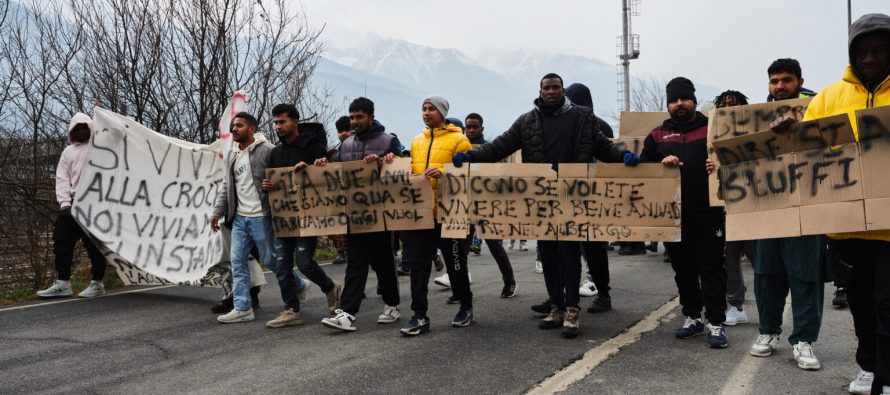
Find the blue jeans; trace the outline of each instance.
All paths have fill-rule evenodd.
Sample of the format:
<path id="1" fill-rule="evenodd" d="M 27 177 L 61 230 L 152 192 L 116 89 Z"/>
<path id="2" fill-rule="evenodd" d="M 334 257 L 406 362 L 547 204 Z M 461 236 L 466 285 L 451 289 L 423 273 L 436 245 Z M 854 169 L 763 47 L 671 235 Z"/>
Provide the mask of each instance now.
<path id="1" fill-rule="evenodd" d="M 248 265 L 248 257 L 252 247 L 256 246 L 260 256 L 261 263 L 274 271 L 277 263 L 274 245 L 275 240 L 270 218 L 264 216 L 258 217 L 246 217 L 235 214 L 233 223 L 231 239 L 231 254 L 233 285 L 233 296 L 235 310 L 244 311 L 251 309 L 250 284 L 250 271 Z"/>
<path id="2" fill-rule="evenodd" d="M 315 283 L 326 293 L 331 291 L 334 287 L 334 283 L 314 259 L 317 237 L 301 237 L 297 238 L 280 238 L 276 240 L 277 262 L 276 274 L 285 308 L 291 308 L 296 312 L 301 311 L 297 295 L 303 288 L 301 281 L 294 273 L 294 260 L 296 256 L 296 264 L 300 271 L 310 280 Z"/>

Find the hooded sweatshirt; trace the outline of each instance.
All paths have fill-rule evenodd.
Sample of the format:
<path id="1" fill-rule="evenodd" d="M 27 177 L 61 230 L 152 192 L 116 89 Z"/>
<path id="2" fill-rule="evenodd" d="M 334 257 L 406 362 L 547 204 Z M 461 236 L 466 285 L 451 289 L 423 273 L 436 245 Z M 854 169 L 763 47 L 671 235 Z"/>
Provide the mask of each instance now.
<path id="1" fill-rule="evenodd" d="M 86 158 L 89 146 L 89 140 L 80 143 L 72 142 L 70 134 L 77 124 L 85 124 L 89 127 L 91 137 L 93 130 L 93 121 L 89 116 L 83 113 L 76 113 L 70 120 L 68 128 L 68 141 L 69 145 L 63 150 L 56 171 L 56 180 L 55 184 L 56 196 L 61 208 L 70 207 L 80 179 L 81 171 L 84 162 Z"/>
<path id="2" fill-rule="evenodd" d="M 855 122 L 855 111 L 862 109 L 879 106 L 890 105 L 890 76 L 886 75 L 881 81 L 874 82 L 869 86 L 862 82 L 861 73 L 855 69 L 852 53 L 854 41 L 865 34 L 878 31 L 890 32 L 890 16 L 881 14 L 869 14 L 862 17 L 851 26 L 849 40 L 849 55 L 850 63 L 847 67 L 841 80 L 833 83 L 816 95 L 808 106 L 803 120 L 809 120 L 847 113 L 858 141 L 858 127 Z M 877 231 L 858 232 L 839 234 L 829 234 L 829 238 L 838 239 L 860 238 L 864 239 L 890 241 L 890 230 L 881 230 Z"/>
<path id="3" fill-rule="evenodd" d="M 225 217 L 225 222 L 231 224 L 234 218 L 235 213 L 248 212 L 256 213 L 255 206 L 242 210 L 243 199 L 255 199 L 258 195 L 263 215 L 270 216 L 271 212 L 266 192 L 261 190 L 262 180 L 266 178 L 265 170 L 268 166 L 272 150 L 274 146 L 266 140 L 265 136 L 260 133 L 254 133 L 254 142 L 243 150 L 239 148 L 237 143 L 233 145 L 232 150 L 225 157 L 226 177 L 220 189 L 214 206 L 213 215 L 219 217 Z M 242 174 L 251 176 L 250 185 L 246 179 L 241 179 L 243 183 L 239 184 L 235 175 L 238 168 L 247 172 Z M 248 165 L 238 165 L 239 156 L 248 160 Z M 247 187 L 251 185 L 256 192 L 255 196 Z M 242 196 L 242 193 L 253 196 Z M 256 199 L 250 202 L 255 203 Z"/>

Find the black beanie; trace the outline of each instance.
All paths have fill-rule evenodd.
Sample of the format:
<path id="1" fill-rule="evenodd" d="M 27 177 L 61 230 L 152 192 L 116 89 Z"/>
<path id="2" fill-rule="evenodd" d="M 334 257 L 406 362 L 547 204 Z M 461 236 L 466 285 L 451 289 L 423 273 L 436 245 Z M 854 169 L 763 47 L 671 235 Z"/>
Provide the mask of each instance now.
<path id="1" fill-rule="evenodd" d="M 684 77 L 677 77 L 668 82 L 666 89 L 666 95 L 668 104 L 678 99 L 690 99 L 697 104 L 697 100 L 695 96 L 695 88 L 692 82 L 688 79 Z"/>

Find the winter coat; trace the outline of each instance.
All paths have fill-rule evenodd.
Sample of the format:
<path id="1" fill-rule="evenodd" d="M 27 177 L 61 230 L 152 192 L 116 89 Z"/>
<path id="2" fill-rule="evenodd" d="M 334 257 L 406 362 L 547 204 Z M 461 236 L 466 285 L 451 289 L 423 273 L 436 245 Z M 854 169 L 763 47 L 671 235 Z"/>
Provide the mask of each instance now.
<path id="1" fill-rule="evenodd" d="M 831 84 L 814 97 L 808 106 L 803 120 L 810 120 L 839 114 L 848 113 L 855 134 L 858 141 L 858 130 L 855 120 L 855 111 L 878 106 L 890 105 L 890 76 L 886 76 L 882 81 L 876 84 L 870 89 L 864 85 L 858 73 L 853 66 L 852 51 L 852 44 L 856 38 L 867 33 L 878 31 L 885 31 L 890 32 L 890 16 L 873 14 L 863 17 L 861 21 L 852 26 L 857 29 L 850 32 L 850 63 L 847 67 L 841 80 Z M 845 233 L 827 235 L 833 239 L 848 239 L 853 238 L 890 241 L 890 230 Z"/>
<path id="2" fill-rule="evenodd" d="M 444 163 L 451 163 L 452 158 L 456 153 L 469 151 L 472 147 L 467 137 L 463 135 L 460 128 L 452 124 L 448 124 L 441 128 L 427 129 L 413 139 L 411 149 L 412 173 L 422 175 L 427 168 L 436 167 L 444 169 Z M 434 195 L 438 196 L 437 190 L 438 179 L 430 179 Z"/>
<path id="3" fill-rule="evenodd" d="M 540 101 L 536 100 L 534 109 L 520 116 L 509 129 L 489 143 L 480 146 L 470 151 L 474 161 L 479 162 L 491 163 L 499 161 L 507 157 L 517 150 L 521 150 L 522 163 L 548 163 L 544 149 L 544 134 L 542 117 L 546 116 L 538 105 Z M 606 162 L 615 163 L 623 161 L 623 154 L 630 151 L 623 151 L 594 129 L 592 111 L 588 108 L 580 107 L 573 104 L 567 99 L 562 107 L 554 116 L 559 116 L 570 111 L 581 111 L 582 115 L 578 119 L 574 132 L 575 139 L 574 163 L 589 163 L 596 159 Z"/>
<path id="4" fill-rule="evenodd" d="M 400 154 L 401 148 L 401 144 L 396 136 L 385 132 L 385 127 L 379 122 L 375 120 L 371 129 L 361 133 L 355 133 L 351 136 L 342 142 L 337 152 L 333 153 L 330 158 L 332 162 L 344 162 L 348 161 L 361 160 L 367 155 L 374 154 L 381 156 L 385 155 L 389 153 Z"/>
<path id="5" fill-rule="evenodd" d="M 225 166 L 225 176 L 223 184 L 220 188 L 213 210 L 213 216 L 225 218 L 225 223 L 231 224 L 237 209 L 238 201 L 234 176 L 232 169 L 235 161 L 235 157 L 240 151 L 238 144 L 233 142 L 232 150 L 226 156 L 224 160 Z M 249 146 L 244 149 L 248 152 L 254 184 L 260 197 L 265 216 L 272 216 L 267 194 L 261 188 L 262 180 L 266 178 L 265 170 L 268 166 L 272 150 L 276 147 L 268 142 L 262 133 L 255 133 L 254 137 L 255 141 Z"/>
<path id="6" fill-rule="evenodd" d="M 322 124 L 318 123 L 302 123 L 298 125 L 299 133 L 298 137 L 289 144 L 282 141 L 272 149 L 267 167 L 269 168 L 286 167 L 292 167 L 301 161 L 311 165 L 317 159 L 326 157 L 327 139 L 326 133 Z"/>
<path id="7" fill-rule="evenodd" d="M 56 170 L 55 185 L 56 197 L 61 209 L 62 208 L 70 207 L 75 193 L 80 180 L 81 171 L 86 158 L 89 147 L 88 140 L 84 142 L 78 143 L 71 141 L 70 134 L 76 125 L 81 124 L 87 124 L 90 130 L 90 134 L 92 137 L 93 127 L 93 121 L 89 116 L 83 113 L 76 113 L 70 120 L 68 128 L 68 141 L 69 145 L 64 149 L 60 157 Z"/>
<path id="8" fill-rule="evenodd" d="M 681 205 L 683 214 L 721 214 L 723 209 L 719 207 L 710 207 L 708 183 L 708 175 L 706 170 L 707 150 L 707 132 L 708 118 L 700 112 L 696 112 L 696 118 L 688 124 L 679 124 L 672 119 L 667 120 L 660 126 L 651 131 L 644 141 L 644 147 L 641 153 L 641 161 L 646 162 L 661 162 L 665 157 L 673 155 L 678 157 L 683 164 L 680 168 L 681 178 Z"/>

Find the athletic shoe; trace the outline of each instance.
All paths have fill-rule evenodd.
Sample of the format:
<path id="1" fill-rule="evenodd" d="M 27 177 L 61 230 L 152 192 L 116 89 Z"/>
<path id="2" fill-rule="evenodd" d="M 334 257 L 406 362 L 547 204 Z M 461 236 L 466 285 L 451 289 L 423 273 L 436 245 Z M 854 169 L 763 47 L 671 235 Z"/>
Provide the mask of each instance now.
<path id="1" fill-rule="evenodd" d="M 444 274 L 434 279 L 434 283 L 443 287 L 447 288 L 451 288 L 451 285 L 449 277 L 447 273 Z"/>
<path id="2" fill-rule="evenodd" d="M 300 313 L 295 311 L 291 308 L 285 308 L 277 317 L 267 322 L 266 325 L 267 328 L 279 328 L 288 326 L 301 325 L 305 322 L 304 321 Z"/>
<path id="3" fill-rule="evenodd" d="M 668 252 L 666 250 L 663 254 L 663 262 L 667 263 L 671 263 L 671 258 Z"/>
<path id="4" fill-rule="evenodd" d="M 708 330 L 708 343 L 711 348 L 726 348 L 728 344 L 724 329 L 722 325 L 713 325 L 709 323 L 706 325 Z"/>
<path id="5" fill-rule="evenodd" d="M 537 259 L 536 258 L 534 269 L 535 273 L 542 274 L 543 272 L 543 266 L 541 261 Z"/>
<path id="6" fill-rule="evenodd" d="M 73 294 L 72 290 L 69 282 L 68 286 L 63 286 L 60 281 L 55 281 L 49 288 L 37 292 L 36 295 L 43 298 L 64 297 L 72 296 Z"/>
<path id="7" fill-rule="evenodd" d="M 85 298 L 91 298 L 103 295 L 106 293 L 104 286 L 100 281 L 93 280 L 85 289 L 78 294 L 78 297 Z"/>
<path id="8" fill-rule="evenodd" d="M 308 280 L 303 280 L 302 283 L 304 284 L 303 288 L 297 291 L 297 296 L 299 301 L 302 302 L 306 300 L 308 296 L 311 285 L 311 282 L 307 281 Z"/>
<path id="9" fill-rule="evenodd" d="M 835 295 L 832 301 L 832 305 L 840 309 L 846 308 L 849 306 L 847 298 L 847 292 L 846 287 L 837 287 L 837 288 L 834 294 Z"/>
<path id="10" fill-rule="evenodd" d="M 390 306 L 386 305 L 381 315 L 378 316 L 377 320 L 378 324 L 387 324 L 396 322 L 400 317 L 400 312 L 398 306 Z"/>
<path id="11" fill-rule="evenodd" d="M 799 342 L 793 346 L 793 354 L 794 358 L 797 362 L 799 368 L 806 370 L 818 370 L 821 366 L 820 362 L 814 354 L 811 343 L 807 342 Z"/>
<path id="12" fill-rule="evenodd" d="M 611 300 L 609 296 L 598 295 L 593 301 L 591 305 L 587 310 L 588 313 L 601 313 L 606 312 L 612 310 Z"/>
<path id="13" fill-rule="evenodd" d="M 552 305 L 549 313 L 539 324 L 539 329 L 554 329 L 562 327 L 565 315 L 556 305 Z"/>
<path id="14" fill-rule="evenodd" d="M 725 312 L 725 320 L 723 323 L 724 325 L 733 326 L 743 323 L 748 323 L 749 321 L 748 317 L 744 310 L 739 310 L 736 306 L 732 306 Z"/>
<path id="15" fill-rule="evenodd" d="M 874 373 L 862 370 L 853 381 L 850 382 L 848 389 L 848 393 L 855 394 L 868 395 L 871 393 L 871 389 L 874 379 Z"/>
<path id="16" fill-rule="evenodd" d="M 406 336 L 415 336 L 431 332 L 430 331 L 430 325 L 428 317 L 422 316 L 414 315 L 406 326 L 400 329 L 400 333 Z"/>
<path id="17" fill-rule="evenodd" d="M 503 298 L 511 298 L 515 296 L 517 288 L 517 284 L 515 282 L 513 283 L 505 284 L 502 290 L 500 297 Z"/>
<path id="18" fill-rule="evenodd" d="M 528 251 L 527 244 L 526 246 L 526 241 L 520 241 L 519 246 L 519 251 Z"/>
<path id="19" fill-rule="evenodd" d="M 225 324 L 232 323 L 236 323 L 252 321 L 255 317 L 252 309 L 245 311 L 241 311 L 234 309 L 228 313 L 217 317 L 218 321 Z"/>
<path id="20" fill-rule="evenodd" d="M 589 280 L 585 280 L 585 282 L 580 286 L 579 291 L 579 296 L 584 297 L 591 297 L 597 295 L 598 292 L 594 284 Z"/>
<path id="21" fill-rule="evenodd" d="M 329 314 L 334 315 L 339 308 L 340 302 L 340 295 L 342 290 L 342 286 L 339 282 L 334 282 L 334 287 L 329 291 L 325 293 L 328 310 Z"/>
<path id="22" fill-rule="evenodd" d="M 341 331 L 355 331 L 356 329 L 354 324 L 355 318 L 354 316 L 339 309 L 336 309 L 334 317 L 326 317 L 321 320 L 321 324 L 324 326 Z"/>
<path id="23" fill-rule="evenodd" d="M 696 318 L 686 317 L 684 324 L 680 328 L 676 330 L 675 335 L 677 338 L 684 339 L 690 338 L 704 333 L 704 325 L 701 318 Z"/>
<path id="24" fill-rule="evenodd" d="M 511 249 L 515 249 L 514 248 L 516 241 L 517 240 L 510 240 L 508 244 L 508 249 L 513 250 Z"/>
<path id="25" fill-rule="evenodd" d="M 446 300 L 446 304 L 457 304 L 461 303 L 461 300 L 456 297 L 457 296 L 451 295 Z"/>
<path id="26" fill-rule="evenodd" d="M 890 386 L 882 386 L 882 395 L 890 395 Z"/>
<path id="27" fill-rule="evenodd" d="M 579 308 L 575 307 L 567 307 L 564 317 L 563 325 L 562 336 L 568 338 L 573 338 L 577 337 L 580 331 L 580 325 Z"/>
<path id="28" fill-rule="evenodd" d="M 347 261 L 345 254 L 341 252 L 338 252 L 336 256 L 332 262 L 332 264 L 345 264 Z"/>
<path id="29" fill-rule="evenodd" d="M 545 300 L 539 304 L 533 305 L 531 306 L 531 310 L 536 313 L 541 314 L 547 314 L 550 312 L 552 304 L 551 303 L 549 299 Z"/>
<path id="30" fill-rule="evenodd" d="M 472 322 L 473 318 L 473 309 L 466 309 L 461 307 L 458 312 L 454 317 L 452 321 L 452 327 L 466 327 Z"/>
<path id="31" fill-rule="evenodd" d="M 402 266 L 400 266 L 397 270 L 397 275 L 400 276 L 410 276 L 410 270 Z"/>
<path id="32" fill-rule="evenodd" d="M 230 311 L 234 308 L 232 296 L 221 300 L 214 306 L 212 307 L 211 312 L 215 314 L 223 314 Z"/>
<path id="33" fill-rule="evenodd" d="M 645 249 L 654 253 L 657 252 L 658 244 L 658 242 L 650 242 L 652 243 L 647 243 Z"/>
<path id="34" fill-rule="evenodd" d="M 476 255 L 480 255 L 481 251 L 481 248 L 482 240 L 480 239 L 474 235 L 471 245 L 469 247 L 470 252 L 472 252 Z"/>
<path id="35" fill-rule="evenodd" d="M 749 352 L 750 355 L 760 357 L 766 357 L 771 355 L 776 348 L 779 342 L 779 334 L 761 334 L 755 341 Z"/>

